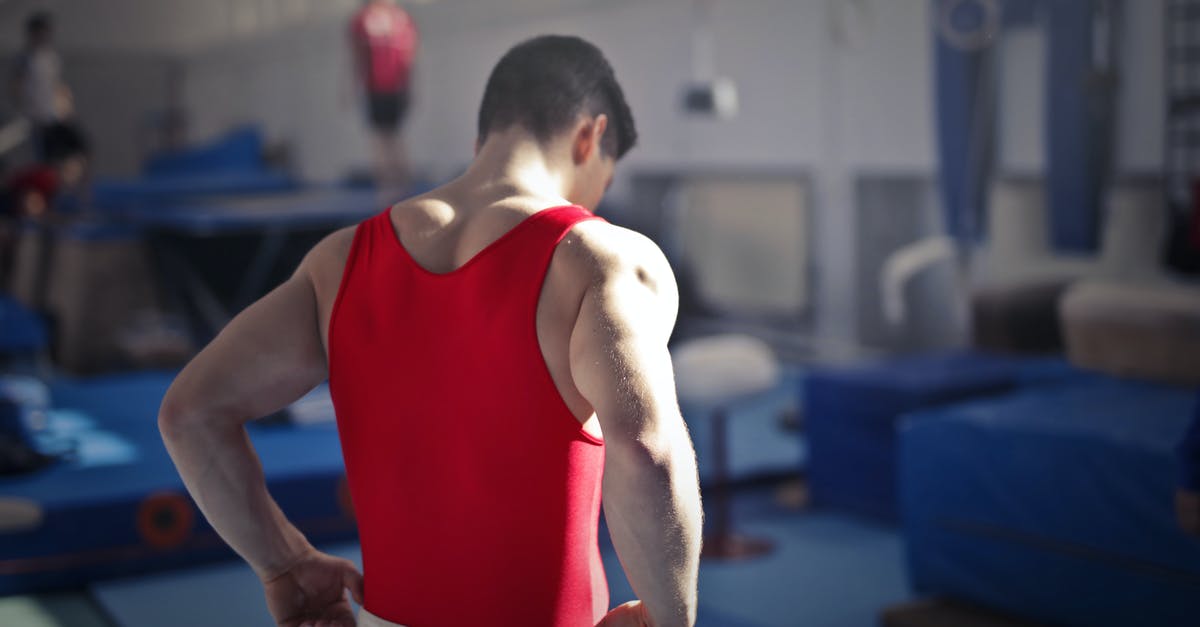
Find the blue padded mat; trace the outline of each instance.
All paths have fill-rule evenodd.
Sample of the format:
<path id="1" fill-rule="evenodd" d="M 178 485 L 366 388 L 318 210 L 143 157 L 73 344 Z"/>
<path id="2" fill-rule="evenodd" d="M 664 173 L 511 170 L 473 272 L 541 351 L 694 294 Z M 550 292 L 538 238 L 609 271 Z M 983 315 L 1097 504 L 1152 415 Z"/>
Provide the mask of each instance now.
<path id="1" fill-rule="evenodd" d="M 902 413 L 965 399 L 1002 394 L 1024 386 L 1045 384 L 1090 377 L 1056 358 L 1021 358 L 978 353 L 956 352 L 903 357 L 846 367 L 816 369 L 803 381 L 803 416 L 809 451 L 809 481 L 814 502 L 881 519 L 895 521 L 895 423 Z"/>
<path id="2" fill-rule="evenodd" d="M 56 382 L 51 388 L 61 435 L 78 441 L 78 453 L 48 468 L 25 476 L 0 478 L 0 497 L 27 499 L 42 508 L 44 519 L 35 529 L 0 534 L 0 594 L 68 587 L 104 578 L 175 567 L 229 556 L 229 552 L 192 505 L 159 437 L 156 418 L 159 403 L 173 376 L 169 373 L 150 373 Z M 249 430 L 273 495 L 286 513 L 317 541 L 353 537 L 355 529 L 341 497 L 343 466 L 334 422 L 304 425 L 254 426 Z"/>
<path id="3" fill-rule="evenodd" d="M 747 561 L 703 561 L 700 566 L 698 624 L 703 627 L 791 627 L 799 624 L 826 627 L 861 627 L 876 624 L 880 609 L 908 599 L 900 539 L 894 530 L 834 514 L 802 514 L 774 506 L 771 489 L 751 494 L 744 491 L 735 496 L 735 517 L 742 532 L 775 540 L 778 549 L 769 556 Z M 229 563 L 100 583 L 89 587 L 94 597 L 121 627 L 195 627 L 215 625 L 268 625 L 260 584 L 244 562 Z M 601 552 L 610 588 L 610 606 L 635 598 L 603 525 L 600 531 Z M 340 544 L 322 549 L 360 563 L 358 545 Z M 522 564 L 512 563 L 512 580 L 520 582 Z"/>
<path id="4" fill-rule="evenodd" d="M 292 190 L 299 187 L 299 183 L 286 173 L 267 170 L 171 175 L 130 179 L 108 179 L 95 182 L 92 191 L 92 201 L 97 208 L 107 211 L 117 211 L 134 207 L 152 207 L 166 203 L 177 202 L 181 199 L 219 195 L 268 193 Z"/>
<path id="5" fill-rule="evenodd" d="M 134 207 L 121 212 L 122 217 L 133 224 L 187 234 L 201 236 L 235 232 L 252 232 L 272 228 L 286 228 L 290 229 L 335 227 L 361 221 L 383 211 L 388 206 L 375 191 L 328 187 L 320 187 L 286 192 L 245 196 L 218 196 L 200 199 L 192 199 L 158 207 Z"/>
<path id="6" fill-rule="evenodd" d="M 8 296 L 0 294 L 0 354 L 29 353 L 45 349 L 48 340 L 44 323 L 40 317 L 17 301 Z"/>
<path id="7" fill-rule="evenodd" d="M 147 176 L 171 176 L 256 171 L 265 168 L 263 157 L 266 142 L 261 129 L 254 125 L 242 125 L 209 142 L 155 155 L 147 160 L 143 169 Z"/>
<path id="8" fill-rule="evenodd" d="M 1177 529 L 1172 504 L 1177 467 L 1174 451 L 1187 426 L 1195 397 L 1193 390 L 1099 379 L 916 413 L 906 418 L 900 433 L 900 489 L 910 577 L 920 593 L 958 597 L 1045 622 L 1068 625 L 1196 625 L 1200 617 L 1200 544 Z"/>

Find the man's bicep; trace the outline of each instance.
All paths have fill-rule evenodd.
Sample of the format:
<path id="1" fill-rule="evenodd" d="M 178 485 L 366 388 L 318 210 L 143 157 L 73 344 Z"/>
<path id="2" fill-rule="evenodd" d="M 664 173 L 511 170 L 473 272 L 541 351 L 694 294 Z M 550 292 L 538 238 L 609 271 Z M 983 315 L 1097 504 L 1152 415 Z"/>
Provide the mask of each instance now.
<path id="1" fill-rule="evenodd" d="M 320 337 L 315 294 L 309 276 L 300 272 L 235 317 L 204 350 L 199 353 L 180 374 L 169 391 L 163 405 L 178 414 L 217 419 L 248 420 L 265 416 L 290 404 L 323 380 L 326 374 L 325 356 Z"/>
<path id="2" fill-rule="evenodd" d="M 571 368 L 576 387 L 595 410 L 607 441 L 625 437 L 637 437 L 643 432 L 654 427 L 653 421 L 662 415 L 672 413 L 676 405 L 670 356 L 667 345 L 674 314 L 660 295 L 649 289 L 635 276 L 611 279 L 592 286 L 585 295 L 571 340 Z"/>

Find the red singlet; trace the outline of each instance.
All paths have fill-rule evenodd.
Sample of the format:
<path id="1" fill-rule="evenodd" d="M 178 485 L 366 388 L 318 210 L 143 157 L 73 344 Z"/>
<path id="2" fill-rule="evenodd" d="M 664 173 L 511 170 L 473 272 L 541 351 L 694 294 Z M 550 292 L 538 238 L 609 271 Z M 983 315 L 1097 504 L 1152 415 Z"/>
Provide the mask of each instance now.
<path id="1" fill-rule="evenodd" d="M 418 34 L 414 23 L 408 13 L 395 4 L 380 4 L 372 2 L 361 9 L 352 19 L 350 29 L 351 39 L 363 49 L 368 91 L 375 93 L 391 93 L 407 90 L 411 68 L 418 42 Z"/>
<path id="2" fill-rule="evenodd" d="M 361 224 L 356 232 L 329 325 L 330 385 L 362 547 L 366 609 L 377 616 L 409 627 L 502 625 L 593 626 L 607 610 L 608 591 L 597 541 L 604 443 L 586 433 L 560 397 L 542 355 L 536 329 L 536 312 L 543 281 L 556 245 L 575 223 L 596 217 L 577 206 L 546 209 L 526 219 L 452 273 L 434 274 L 419 266 L 401 245 L 387 211 Z"/>

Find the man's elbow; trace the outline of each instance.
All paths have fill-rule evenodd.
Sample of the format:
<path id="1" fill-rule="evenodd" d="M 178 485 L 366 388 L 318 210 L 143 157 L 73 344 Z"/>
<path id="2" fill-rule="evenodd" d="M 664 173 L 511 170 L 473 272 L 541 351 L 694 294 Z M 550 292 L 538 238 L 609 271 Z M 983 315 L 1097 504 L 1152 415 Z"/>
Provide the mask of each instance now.
<path id="1" fill-rule="evenodd" d="M 196 395 L 187 393 L 182 389 L 172 386 L 165 395 L 160 405 L 157 421 L 160 433 L 164 439 L 169 440 L 181 438 L 200 429 L 212 429 L 219 421 L 212 408 L 207 406 Z"/>
<path id="2" fill-rule="evenodd" d="M 609 455 L 628 467 L 650 469 L 656 468 L 663 469 L 677 468 L 680 464 L 694 463 L 694 451 L 685 429 L 671 429 L 658 428 L 640 431 L 634 434 L 624 434 L 620 437 L 606 437 L 606 447 L 609 451 Z"/>
<path id="3" fill-rule="evenodd" d="M 160 433 L 164 439 L 170 440 L 179 436 L 188 429 L 190 424 L 196 423 L 195 417 L 196 413 L 192 404 L 178 395 L 169 390 L 165 396 L 160 406 L 157 421 Z"/>

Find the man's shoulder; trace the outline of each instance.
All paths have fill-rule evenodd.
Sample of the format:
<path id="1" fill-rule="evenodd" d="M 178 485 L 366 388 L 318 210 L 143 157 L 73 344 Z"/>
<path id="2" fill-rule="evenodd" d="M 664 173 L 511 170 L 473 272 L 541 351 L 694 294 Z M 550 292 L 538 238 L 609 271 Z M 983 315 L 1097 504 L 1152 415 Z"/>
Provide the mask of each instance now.
<path id="1" fill-rule="evenodd" d="M 561 254 L 574 270 L 588 277 L 593 281 L 609 279 L 630 272 L 649 275 L 655 277 L 672 274 L 668 261 L 658 245 L 648 237 L 636 231 L 600 220 L 585 220 L 572 227 L 560 246 Z"/>
<path id="2" fill-rule="evenodd" d="M 315 245 L 306 255 L 300 265 L 300 271 L 307 275 L 314 283 L 319 285 L 331 282 L 335 285 L 340 282 L 344 268 L 352 247 L 357 228 L 356 225 L 342 228 L 326 236 Z"/>

